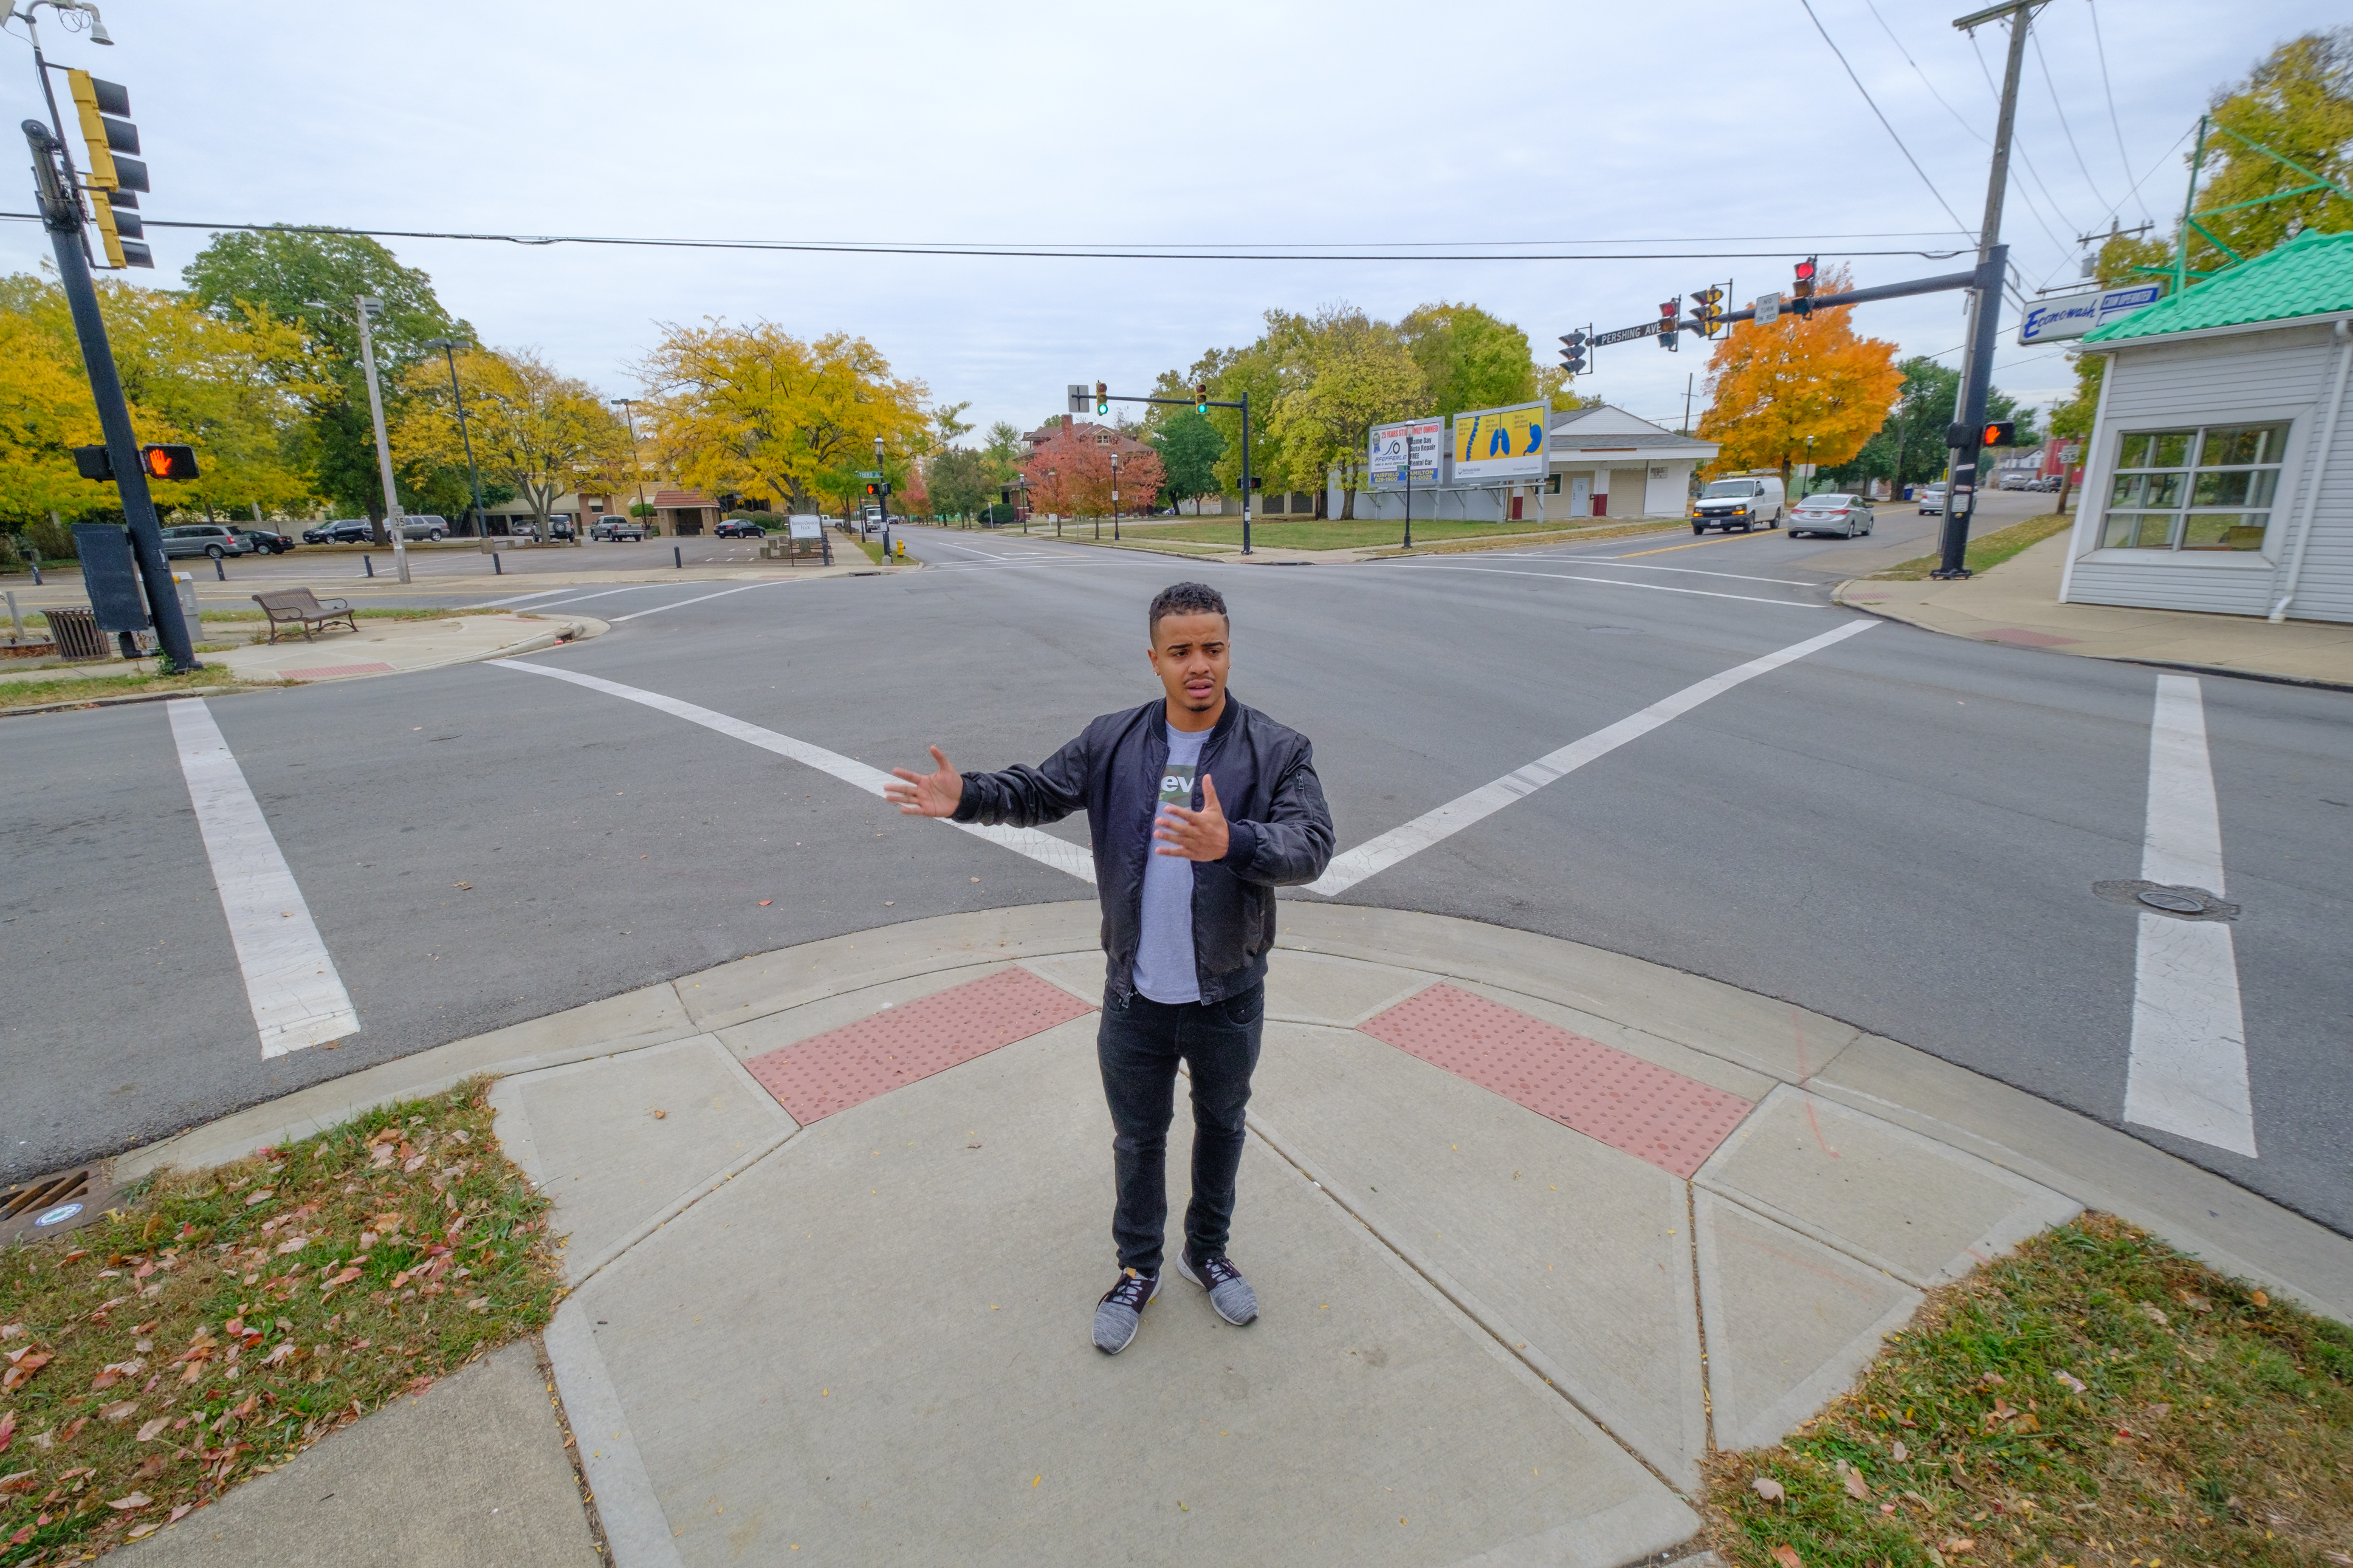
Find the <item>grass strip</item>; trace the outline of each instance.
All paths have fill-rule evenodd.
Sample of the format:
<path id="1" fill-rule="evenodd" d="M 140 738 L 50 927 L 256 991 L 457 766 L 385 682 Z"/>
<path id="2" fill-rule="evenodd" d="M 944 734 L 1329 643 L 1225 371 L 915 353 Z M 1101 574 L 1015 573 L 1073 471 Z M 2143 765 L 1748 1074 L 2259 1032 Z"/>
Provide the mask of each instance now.
<path id="1" fill-rule="evenodd" d="M 218 687 L 236 679 L 216 668 L 166 675 L 131 675 L 79 677 L 45 680 L 12 680 L 0 683 L 0 712 L 24 708 L 104 698 Z"/>
<path id="2" fill-rule="evenodd" d="M 216 1500 L 242 1480 L 281 1466 L 320 1437 L 545 1323 L 560 1293 L 560 1272 L 545 1232 L 547 1205 L 497 1146 L 484 1079 L 445 1094 L 375 1111 L 323 1134 L 209 1172 L 163 1173 L 91 1226 L 0 1255 L 0 1342 L 8 1357 L 0 1389 L 0 1566 L 24 1568 L 75 1561 L 143 1536 Z"/>
<path id="3" fill-rule="evenodd" d="M 1965 563 L 1971 572 L 1983 572 L 2073 525 L 2073 517 L 2064 514 L 2047 514 L 1969 540 L 1965 551 Z M 1913 558 L 1873 575 L 1873 580 L 1924 580 L 1942 563 L 1941 552 Z"/>
<path id="4" fill-rule="evenodd" d="M 1376 558 L 1385 559 L 1398 556 L 1487 552 L 1501 549 L 1520 549 L 1548 545 L 1592 542 L 1677 531 L 1688 525 L 1678 521 L 1656 521 L 1609 526 L 1576 528 L 1519 535 L 1485 535 L 1424 545 L 1420 541 L 1420 527 L 1417 523 L 1417 543 L 1410 553 L 1399 548 L 1381 552 Z"/>
<path id="5" fill-rule="evenodd" d="M 1252 545 L 1282 550 L 1333 550 L 1397 546 L 1402 543 L 1404 520 L 1338 519 L 1286 521 L 1253 519 Z M 1514 521 L 1439 520 L 1417 517 L 1412 525 L 1417 544 L 1461 538 L 1557 532 L 1565 524 L 1532 519 Z M 1124 528 L 1140 542 L 1165 539 L 1240 546 L 1241 535 L 1239 517 L 1233 520 L 1189 520 L 1174 522 L 1129 522 Z M 1078 524 L 1066 523 L 1065 527 L 1092 527 L 1091 521 Z"/>
<path id="6" fill-rule="evenodd" d="M 1856 1387 L 1776 1447 L 1713 1456 L 1704 1501 L 1712 1544 L 1725 1561 L 1753 1568 L 1917 1568 L 2004 1563 L 2061 1568 L 2153 1568 L 2204 1563 L 2321 1568 L 2353 1559 L 2353 1331 L 2219 1275 L 2112 1216 L 2089 1213 L 1929 1297 L 1908 1330 L 1893 1336 Z"/>

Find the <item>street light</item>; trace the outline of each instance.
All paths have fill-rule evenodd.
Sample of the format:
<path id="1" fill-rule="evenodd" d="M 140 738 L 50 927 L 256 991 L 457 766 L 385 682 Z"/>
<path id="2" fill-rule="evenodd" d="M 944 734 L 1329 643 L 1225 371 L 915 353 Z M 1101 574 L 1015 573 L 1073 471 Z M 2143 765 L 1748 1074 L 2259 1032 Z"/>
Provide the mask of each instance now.
<path id="1" fill-rule="evenodd" d="M 429 350 L 437 349 L 444 353 L 451 384 L 456 414 L 468 462 L 475 508 L 475 519 L 478 539 L 487 538 L 487 522 L 478 469 L 471 447 L 460 388 L 454 368 L 454 349 L 460 344 L 450 339 L 433 339 L 422 345 Z"/>
<path id="2" fill-rule="evenodd" d="M 892 543 L 890 534 L 890 514 L 888 509 L 888 482 L 886 478 L 878 481 L 877 497 L 880 512 L 884 551 L 884 563 L 888 565 L 892 557 Z M 875 464 L 878 473 L 884 472 L 884 438 L 878 434 L 873 440 Z"/>
<path id="3" fill-rule="evenodd" d="M 1111 456 L 1110 463 L 1112 474 L 1112 500 L 1113 510 L 1114 532 L 1115 542 L 1120 539 L 1120 514 L 1118 479 L 1120 455 L 1115 450 Z"/>
<path id="4" fill-rule="evenodd" d="M 1056 530 L 1056 537 L 1061 537 L 1061 514 L 1059 510 L 1060 500 L 1059 493 L 1057 490 L 1055 501 L 1057 508 L 1055 515 Z M 1057 471 L 1050 468 L 1046 473 L 1046 478 L 1049 482 L 1049 488 L 1052 489 Z"/>
<path id="5" fill-rule="evenodd" d="M 633 516 L 638 517 L 642 526 L 646 504 L 643 490 L 643 471 L 634 429 L 634 403 L 638 400 L 616 398 L 608 400 L 611 404 L 623 406 L 632 449 L 632 466 L 638 480 L 637 489 L 638 500 Z"/>

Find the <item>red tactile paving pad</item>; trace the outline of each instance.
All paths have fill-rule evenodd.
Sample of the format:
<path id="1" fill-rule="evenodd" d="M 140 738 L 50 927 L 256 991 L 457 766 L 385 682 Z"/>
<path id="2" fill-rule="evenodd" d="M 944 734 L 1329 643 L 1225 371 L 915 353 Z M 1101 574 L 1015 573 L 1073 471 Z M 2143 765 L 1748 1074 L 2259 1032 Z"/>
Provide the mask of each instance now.
<path id="1" fill-rule="evenodd" d="M 884 1011 L 850 1025 L 748 1059 L 744 1065 L 802 1126 L 1092 1012 L 1092 1005 L 1017 966 Z"/>
<path id="2" fill-rule="evenodd" d="M 1363 1032 L 1601 1142 L 1688 1180 L 1752 1108 L 1751 1102 L 1447 984 L 1435 984 L 1357 1026 Z"/>

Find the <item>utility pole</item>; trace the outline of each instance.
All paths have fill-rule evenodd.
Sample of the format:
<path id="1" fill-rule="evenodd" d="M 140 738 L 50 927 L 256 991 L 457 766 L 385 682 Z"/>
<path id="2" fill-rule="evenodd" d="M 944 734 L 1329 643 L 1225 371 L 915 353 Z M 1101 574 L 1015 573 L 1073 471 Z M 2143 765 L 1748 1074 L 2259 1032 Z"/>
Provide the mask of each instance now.
<path id="1" fill-rule="evenodd" d="M 422 345 L 428 349 L 438 348 L 443 352 L 449 374 L 457 420 L 468 461 L 475 510 L 477 538 L 487 538 L 487 522 L 478 469 L 471 447 L 460 388 L 454 366 L 455 340 L 434 339 Z"/>
<path id="2" fill-rule="evenodd" d="M 60 168 L 64 144 L 37 120 L 26 120 L 21 128 L 32 150 L 37 200 L 44 226 L 51 238 L 62 289 L 68 299 L 148 605 L 165 662 L 176 671 L 200 668 L 163 543 L 140 448 L 132 424 L 83 246 L 83 214 L 79 195 Z"/>
<path id="3" fill-rule="evenodd" d="M 1978 279 L 1971 292 L 1968 355 L 1964 364 L 1956 415 L 1956 431 L 1965 439 L 1947 443 L 1952 479 L 1947 493 L 1940 563 L 1932 575 L 1938 578 L 1965 578 L 1971 574 L 1965 564 L 1966 546 L 1978 497 L 1978 433 L 1984 426 L 2007 264 L 2007 247 L 2000 243 L 2000 226 L 2026 40 L 2033 12 L 2048 0 L 2007 0 L 1954 21 L 1955 27 L 1965 32 L 2007 16 L 2010 34 L 1980 236 Z"/>
<path id="4" fill-rule="evenodd" d="M 367 382 L 370 407 L 386 511 L 386 522 L 394 551 L 398 582 L 407 584 L 412 580 L 405 552 L 405 534 L 390 456 L 369 324 L 372 313 L 381 308 L 381 300 L 366 295 L 355 295 L 354 300 L 359 341 Z"/>

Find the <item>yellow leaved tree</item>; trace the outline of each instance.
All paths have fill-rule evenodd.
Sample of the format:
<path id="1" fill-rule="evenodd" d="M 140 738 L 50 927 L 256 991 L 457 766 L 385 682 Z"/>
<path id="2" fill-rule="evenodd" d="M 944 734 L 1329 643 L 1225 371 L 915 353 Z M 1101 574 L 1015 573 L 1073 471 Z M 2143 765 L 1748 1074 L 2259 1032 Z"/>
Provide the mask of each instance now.
<path id="1" fill-rule="evenodd" d="M 1852 307 L 1816 311 L 1810 319 L 1786 312 L 1770 324 L 1739 323 L 1715 352 L 1707 384 L 1712 400 L 1700 423 L 1699 436 L 1722 447 L 1710 473 L 1778 468 L 1787 481 L 1792 465 L 1810 461 L 1823 468 L 1851 460 L 1883 423 L 1905 378 L 1894 363 L 1895 343 L 1857 336 L 1850 321 Z M 1851 285 L 1842 269 L 1823 276 L 1820 292 L 1838 293 Z"/>
<path id="2" fill-rule="evenodd" d="M 857 472 L 872 467 L 875 437 L 885 441 L 884 470 L 902 491 L 908 489 L 910 464 L 934 444 L 923 381 L 895 376 L 886 358 L 867 341 L 839 331 L 805 342 L 766 321 L 738 327 L 713 320 L 700 327 L 671 325 L 638 370 L 647 385 L 659 389 L 651 405 L 652 445 L 662 467 L 681 483 L 710 495 L 754 495 L 787 502 L 792 510 L 812 510 L 823 500 L 846 508 L 863 489 Z"/>
<path id="3" fill-rule="evenodd" d="M 559 374 L 533 350 L 496 351 L 478 346 L 454 357 L 457 378 L 464 397 L 466 427 L 483 480 L 507 487 L 529 504 L 543 537 L 556 500 L 585 485 L 592 491 L 612 489 L 611 477 L 628 469 L 630 445 L 624 423 L 584 381 Z M 410 394 L 390 435 L 396 458 L 404 465 L 441 467 L 463 473 L 466 458 L 446 366 L 427 361 L 416 367 L 406 379 Z"/>

